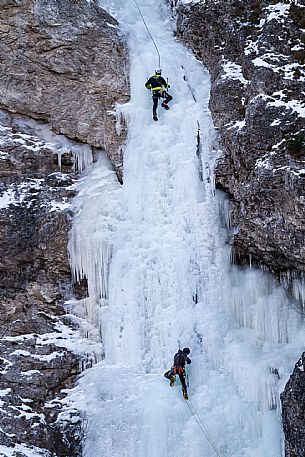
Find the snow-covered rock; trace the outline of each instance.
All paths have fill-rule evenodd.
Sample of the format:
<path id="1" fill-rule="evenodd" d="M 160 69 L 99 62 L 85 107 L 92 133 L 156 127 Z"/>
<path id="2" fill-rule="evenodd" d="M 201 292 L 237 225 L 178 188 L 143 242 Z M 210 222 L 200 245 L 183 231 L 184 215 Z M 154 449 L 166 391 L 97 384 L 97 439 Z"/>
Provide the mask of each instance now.
<path id="1" fill-rule="evenodd" d="M 236 228 L 232 240 L 236 263 L 254 262 L 266 266 L 277 274 L 293 270 L 296 274 L 305 270 L 304 220 L 305 214 L 304 206 L 305 116 L 304 91 L 305 72 L 304 67 L 305 50 L 304 45 L 304 2 L 273 2 L 265 0 L 259 2 L 251 0 L 236 2 L 206 0 L 198 2 L 177 2 L 177 36 L 195 52 L 198 58 L 209 68 L 213 82 L 210 105 L 214 121 L 219 130 L 219 140 L 223 155 L 218 162 L 216 173 L 216 184 L 231 196 L 231 225 Z"/>
<path id="2" fill-rule="evenodd" d="M 77 177 L 75 169 L 76 156 L 71 149 L 80 146 L 62 137 L 56 135 L 56 142 L 48 143 L 36 134 L 44 126 L 23 117 L 13 117 L 2 111 L 0 131 L 0 176 L 1 180 L 0 191 L 0 295 L 1 299 L 0 368 L 0 418 L 1 422 L 0 439 L 0 454 L 6 456 L 50 456 L 79 455 L 81 435 L 80 417 L 75 406 L 68 406 L 63 402 L 66 395 L 64 390 L 72 386 L 81 368 L 74 341 L 77 337 L 76 332 L 63 323 L 68 322 L 64 315 L 65 311 L 62 305 L 72 292 L 70 285 L 70 272 L 67 253 L 67 236 L 71 217 L 70 202 L 75 193 L 73 189 Z M 65 142 L 65 153 L 59 145 L 59 141 Z M 52 408 L 46 405 L 53 400 Z"/>

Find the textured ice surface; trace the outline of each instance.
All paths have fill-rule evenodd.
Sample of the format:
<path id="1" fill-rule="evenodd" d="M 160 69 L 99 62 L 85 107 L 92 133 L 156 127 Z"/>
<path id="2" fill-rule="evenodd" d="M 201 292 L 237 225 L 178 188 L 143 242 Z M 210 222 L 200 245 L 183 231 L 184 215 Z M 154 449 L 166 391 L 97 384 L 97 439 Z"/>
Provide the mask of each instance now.
<path id="1" fill-rule="evenodd" d="M 121 188 L 105 159 L 90 167 L 79 188 L 80 193 L 75 201 L 76 216 L 70 242 L 71 263 L 76 277 L 88 279 L 89 298 L 79 302 L 73 307 L 81 322 L 86 322 L 85 332 L 100 348 L 99 357 L 102 361 L 85 372 L 73 396 L 88 418 L 84 457 L 91 457 L 189 457 L 214 456 L 215 452 L 204 437 L 182 398 L 179 384 L 171 390 L 162 373 L 170 367 L 179 343 L 191 347 L 192 364 L 189 369 L 190 397 L 206 428 L 224 457 L 278 457 L 282 455 L 282 443 L 279 395 L 304 344 L 304 326 L 297 306 L 270 275 L 250 269 L 243 271 L 230 265 L 230 250 L 226 242 L 227 232 L 222 226 L 227 215 L 218 210 L 227 206 L 221 195 L 215 194 L 213 187 L 214 133 L 208 108 L 210 84 L 209 76 L 200 63 L 173 37 L 167 9 L 161 1 L 138 1 L 161 53 L 163 73 L 169 80 L 174 99 L 168 113 L 159 108 L 159 122 L 153 124 L 150 95 L 143 85 L 159 64 L 155 50 L 133 2 L 117 1 L 102 1 L 101 5 L 117 17 L 128 41 L 131 63 L 131 102 L 118 110 L 128 120 L 129 136 L 124 155 L 124 184 Z M 198 121 L 201 128 L 201 148 L 197 147 L 196 140 Z"/>

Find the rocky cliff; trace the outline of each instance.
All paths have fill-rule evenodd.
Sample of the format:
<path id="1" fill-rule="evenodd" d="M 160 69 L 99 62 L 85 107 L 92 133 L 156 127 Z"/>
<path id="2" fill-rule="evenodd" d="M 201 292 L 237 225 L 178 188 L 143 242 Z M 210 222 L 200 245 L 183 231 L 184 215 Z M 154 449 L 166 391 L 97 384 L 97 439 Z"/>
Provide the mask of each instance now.
<path id="1" fill-rule="evenodd" d="M 63 413 L 63 389 L 71 387 L 79 370 L 78 356 L 65 347 L 73 333 L 64 324 L 62 303 L 73 294 L 70 285 L 70 273 L 66 247 L 70 216 L 68 211 L 70 199 L 74 193 L 72 186 L 76 176 L 73 170 L 73 161 L 68 153 L 62 159 L 61 170 L 58 165 L 58 153 L 36 136 L 25 120 L 17 119 L 2 112 L 0 132 L 0 175 L 1 179 L 0 196 L 0 295 L 1 299 L 0 372 L 1 419 L 0 450 L 5 455 L 10 455 L 8 448 L 15 447 L 18 456 L 24 455 L 22 451 L 28 448 L 45 449 L 45 455 L 79 455 L 81 430 L 80 419 L 75 410 L 69 426 L 67 421 L 57 421 L 59 414 Z"/>
<path id="2" fill-rule="evenodd" d="M 300 457 L 305 455 L 305 425 L 304 421 L 305 401 L 305 352 L 296 365 L 294 371 L 289 380 L 281 397 L 283 408 L 283 421 L 286 440 L 285 443 L 285 453 L 286 457 Z"/>
<path id="3" fill-rule="evenodd" d="M 120 135 L 116 132 L 114 118 L 114 105 L 128 99 L 129 89 L 126 51 L 118 34 L 118 24 L 113 18 L 94 3 L 69 0 L 24 0 L 0 1 L 0 107 L 14 113 L 22 114 L 49 123 L 55 132 L 105 150 L 121 179 L 122 173 L 122 157 L 121 146 L 125 133 L 123 128 Z"/>
<path id="4" fill-rule="evenodd" d="M 122 175 L 122 157 L 121 146 L 125 136 L 124 128 L 119 135 L 116 131 L 115 104 L 127 101 L 129 91 L 126 52 L 114 19 L 96 5 L 85 1 L 6 0 L 0 2 L 0 217 L 0 420 L 0 455 L 19 456 L 32 455 L 77 457 L 81 452 L 82 420 L 75 405 L 66 401 L 66 394 L 75 382 L 80 371 L 80 358 L 77 353 L 81 336 L 68 319 L 63 303 L 77 293 L 83 294 L 86 289 L 72 290 L 67 247 L 68 233 L 72 216 L 70 206 L 79 172 L 99 154 L 107 153 L 120 179 Z"/>
<path id="5" fill-rule="evenodd" d="M 177 22 L 177 35 L 209 69 L 212 82 L 210 106 L 214 121 L 219 133 L 219 144 L 222 155 L 216 166 L 216 185 L 228 194 L 231 202 L 230 221 L 233 229 L 231 242 L 236 263 L 253 262 L 267 268 L 280 277 L 292 272 L 292 276 L 302 277 L 305 269 L 305 197 L 304 193 L 305 175 L 305 105 L 304 101 L 305 63 L 305 1 L 210 0 L 194 1 L 170 0 Z M 305 455 L 305 441 L 304 418 L 305 398 L 304 353 L 282 395 L 283 419 L 287 457 L 301 457 Z M 294 295 L 304 302 L 304 294 L 295 290 Z"/>
<path id="6" fill-rule="evenodd" d="M 236 228 L 232 241 L 236 262 L 250 261 L 266 266 L 277 274 L 288 271 L 305 271 L 304 219 L 305 211 L 304 185 L 305 181 L 305 106 L 304 102 L 305 60 L 305 1 L 287 1 L 246 0 L 242 2 L 233 0 L 206 0 L 187 4 L 175 0 L 177 19 L 177 35 L 209 69 L 212 80 L 212 87 L 210 105 L 215 124 L 219 131 L 219 141 L 223 156 L 218 162 L 216 170 L 216 184 L 231 196 L 231 225 Z"/>

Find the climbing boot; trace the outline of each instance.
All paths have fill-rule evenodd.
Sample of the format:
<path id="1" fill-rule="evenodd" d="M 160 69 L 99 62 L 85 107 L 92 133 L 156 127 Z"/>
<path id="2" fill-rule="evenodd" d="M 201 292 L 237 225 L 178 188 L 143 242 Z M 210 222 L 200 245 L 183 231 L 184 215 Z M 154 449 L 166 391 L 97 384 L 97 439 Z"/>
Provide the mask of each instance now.
<path id="1" fill-rule="evenodd" d="M 158 119 L 157 115 L 153 115 L 153 119 L 154 121 L 158 121 Z"/>
<path id="2" fill-rule="evenodd" d="M 165 109 L 168 110 L 170 109 L 166 102 L 162 102 L 161 106 Z"/>
<path id="3" fill-rule="evenodd" d="M 188 395 L 186 390 L 183 390 L 183 396 L 185 400 L 188 400 Z"/>
<path id="4" fill-rule="evenodd" d="M 173 387 L 175 382 L 176 378 L 175 376 L 171 376 L 170 379 L 170 387 Z"/>

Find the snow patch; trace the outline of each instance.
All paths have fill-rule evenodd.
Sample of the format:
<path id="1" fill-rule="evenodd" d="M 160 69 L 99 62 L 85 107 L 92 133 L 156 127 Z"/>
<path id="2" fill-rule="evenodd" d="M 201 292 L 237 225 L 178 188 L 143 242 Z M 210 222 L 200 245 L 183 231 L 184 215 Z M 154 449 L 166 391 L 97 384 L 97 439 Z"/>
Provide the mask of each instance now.
<path id="1" fill-rule="evenodd" d="M 10 356 L 19 356 L 30 357 L 41 361 L 48 362 L 48 363 L 52 360 L 57 358 L 58 357 L 62 357 L 66 354 L 63 352 L 56 352 L 56 351 L 50 354 L 44 355 L 33 354 L 28 351 L 22 350 L 16 350 L 10 354 L 12 355 Z"/>
<path id="2" fill-rule="evenodd" d="M 272 126 L 277 126 L 281 124 L 281 120 L 277 119 L 276 119 L 269 125 Z"/>
<path id="3" fill-rule="evenodd" d="M 231 61 L 227 60 L 222 64 L 224 75 L 221 76 L 222 79 L 235 79 L 239 80 L 242 84 L 246 84 L 245 85 L 249 83 L 249 81 L 244 78 L 241 66 Z"/>
<path id="4" fill-rule="evenodd" d="M 42 375 L 42 373 L 38 370 L 27 370 L 29 371 L 21 372 L 21 375 L 31 377 L 34 375 L 39 374 L 37 375 Z"/>
<path id="5" fill-rule="evenodd" d="M 43 186 L 44 179 L 31 179 L 31 178 L 26 181 L 18 185 L 14 184 L 10 185 L 8 189 L 0 196 L 0 209 L 7 209 L 11 205 L 16 206 L 24 204 L 24 203 L 28 196 L 32 197 L 38 194 Z M 32 203 L 31 199 L 29 199 L 26 206 L 30 207 Z"/>
<path id="6" fill-rule="evenodd" d="M 71 204 L 68 202 L 66 196 L 61 203 L 53 200 L 50 203 L 51 207 L 49 210 L 49 212 L 59 211 L 63 211 L 67 210 L 71 208 Z"/>
<path id="7" fill-rule="evenodd" d="M 11 155 L 5 152 L 1 151 L 0 152 L 0 160 L 7 160 L 10 156 Z"/>
<path id="8" fill-rule="evenodd" d="M 226 126 L 228 130 L 242 130 L 246 125 L 246 121 L 245 119 L 240 121 L 231 122 L 225 125 L 225 128 Z"/>
<path id="9" fill-rule="evenodd" d="M 285 17 L 289 14 L 290 4 L 280 2 L 276 4 L 266 7 L 267 12 L 268 10 L 268 15 L 265 22 L 269 22 L 274 19 L 278 21 L 280 20 L 283 21 Z"/>
<path id="10" fill-rule="evenodd" d="M 292 111 L 297 113 L 299 117 L 304 118 L 305 118 L 305 101 L 295 100 L 285 100 L 286 97 L 278 92 L 272 95 L 276 95 L 276 94 L 280 95 L 280 99 L 271 99 L 274 97 L 269 97 L 271 100 L 267 104 L 267 106 L 283 107 L 287 110 L 292 110 Z"/>
<path id="11" fill-rule="evenodd" d="M 8 207 L 10 205 L 15 205 L 17 204 L 17 200 L 15 198 L 15 192 L 12 188 L 8 190 L 1 196 L 0 197 L 0 209 L 4 209 Z"/>
<path id="12" fill-rule="evenodd" d="M 11 388 L 7 388 L 5 389 L 0 389 L 0 397 L 2 397 L 8 395 L 12 390 Z"/>
<path id="13" fill-rule="evenodd" d="M 283 73 L 284 79 L 295 80 L 295 71 L 298 70 L 300 71 L 300 76 L 297 81 L 305 81 L 305 76 L 304 67 L 298 63 L 286 64 L 281 64 L 281 63 L 277 65 L 272 62 L 277 60 L 281 61 L 281 56 L 278 57 L 273 54 L 267 53 L 263 55 L 252 60 L 252 61 L 255 66 L 268 68 L 277 73 Z M 287 56 L 284 58 L 288 58 Z"/>
<path id="14" fill-rule="evenodd" d="M 297 51 L 304 50 L 304 45 L 296 44 L 298 45 L 293 46 L 291 49 L 291 51 Z"/>
<path id="15" fill-rule="evenodd" d="M 9 366 L 10 368 L 13 364 L 8 360 L 3 358 L 0 358 L 1 366 L 2 369 L 0 370 L 0 374 L 5 374 L 8 372 Z"/>
<path id="16" fill-rule="evenodd" d="M 39 448 L 32 446 L 28 446 L 25 444 L 17 444 L 13 447 L 9 447 L 2 445 L 0 445 L 0 455 L 6 457 L 15 457 L 17 452 L 28 457 L 50 457 L 50 452 L 44 449 Z"/>

